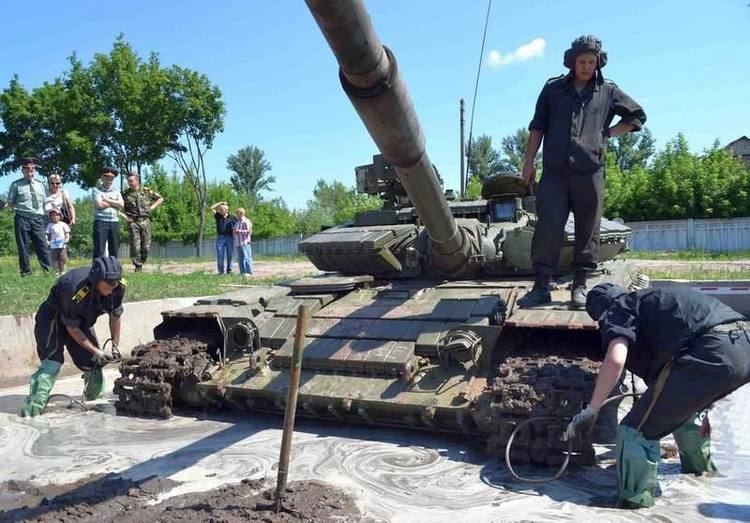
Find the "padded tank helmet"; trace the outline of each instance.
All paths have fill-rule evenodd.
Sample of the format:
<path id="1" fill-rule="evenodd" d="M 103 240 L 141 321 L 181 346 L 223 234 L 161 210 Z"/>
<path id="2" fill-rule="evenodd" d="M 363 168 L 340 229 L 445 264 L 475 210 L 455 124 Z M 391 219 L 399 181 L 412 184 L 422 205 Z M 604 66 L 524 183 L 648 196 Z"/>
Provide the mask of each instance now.
<path id="1" fill-rule="evenodd" d="M 109 256 L 102 256 L 94 259 L 89 275 L 89 280 L 94 283 L 104 280 L 111 281 L 121 281 L 123 270 L 120 262 L 117 258 Z"/>
<path id="2" fill-rule="evenodd" d="M 604 314 L 620 296 L 627 294 L 627 290 L 617 285 L 610 283 L 603 283 L 595 286 L 587 293 L 586 305 L 586 309 L 589 315 L 594 321 L 598 321 Z"/>
<path id="3" fill-rule="evenodd" d="M 603 49 L 602 42 L 599 38 L 593 35 L 583 35 L 573 40 L 570 48 L 564 52 L 564 66 L 569 69 L 573 69 L 576 57 L 581 54 L 586 53 L 592 53 L 596 55 L 598 59 L 597 67 L 601 69 L 607 64 L 607 52 Z"/>

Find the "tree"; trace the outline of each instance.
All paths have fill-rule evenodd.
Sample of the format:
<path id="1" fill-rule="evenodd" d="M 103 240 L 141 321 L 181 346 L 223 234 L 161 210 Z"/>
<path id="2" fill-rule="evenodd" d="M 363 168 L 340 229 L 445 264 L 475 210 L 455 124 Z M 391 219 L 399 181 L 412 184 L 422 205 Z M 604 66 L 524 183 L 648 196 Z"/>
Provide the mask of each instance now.
<path id="1" fill-rule="evenodd" d="M 490 177 L 503 171 L 503 167 L 500 155 L 492 146 L 492 140 L 490 136 L 486 135 L 482 135 L 467 146 L 467 153 L 468 165 L 470 174 L 477 177 L 481 182 Z"/>
<path id="2" fill-rule="evenodd" d="M 263 190 L 273 190 L 269 188 L 276 180 L 274 176 L 266 174 L 271 170 L 271 163 L 266 159 L 262 150 L 254 146 L 246 146 L 241 149 L 235 154 L 229 156 L 227 160 L 227 168 L 234 173 L 230 179 L 232 185 L 236 191 L 248 196 L 253 200 L 258 199 L 258 193 Z"/>
<path id="3" fill-rule="evenodd" d="M 516 132 L 503 138 L 501 142 L 502 156 L 501 163 L 504 169 L 515 172 L 522 172 L 524 162 L 530 133 L 527 128 L 518 128 Z M 540 154 L 536 153 L 535 163 L 540 162 Z"/>
<path id="4" fill-rule="evenodd" d="M 329 182 L 319 178 L 313 191 L 313 196 L 307 203 L 307 208 L 298 215 L 299 232 L 310 234 L 318 232 L 324 227 L 346 223 L 352 221 L 358 212 L 377 209 L 382 206 L 382 202 L 378 197 L 357 193 L 355 188 L 348 187 L 339 181 Z"/>
<path id="5" fill-rule="evenodd" d="M 614 156 L 615 163 L 622 172 L 627 172 L 637 166 L 645 168 L 649 160 L 655 154 L 655 142 L 649 129 L 644 127 L 640 132 L 629 132 L 609 140 L 607 146 L 607 154 Z"/>
<path id="6" fill-rule="evenodd" d="M 208 191 L 205 164 L 205 156 L 212 147 L 216 135 L 223 131 L 225 108 L 220 89 L 212 84 L 207 76 L 175 65 L 169 73 L 173 88 L 172 105 L 169 112 L 178 130 L 179 142 L 174 145 L 168 154 L 176 163 L 191 187 L 197 199 L 199 221 L 196 248 L 197 256 L 201 256 L 201 246 L 204 237 Z"/>

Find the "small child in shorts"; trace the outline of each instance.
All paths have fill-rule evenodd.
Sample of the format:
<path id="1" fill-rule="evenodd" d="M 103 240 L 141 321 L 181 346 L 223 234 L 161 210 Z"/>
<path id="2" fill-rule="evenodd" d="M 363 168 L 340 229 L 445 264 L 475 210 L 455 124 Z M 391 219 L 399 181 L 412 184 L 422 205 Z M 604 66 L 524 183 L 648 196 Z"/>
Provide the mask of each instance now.
<path id="1" fill-rule="evenodd" d="M 70 228 L 65 222 L 61 221 L 61 215 L 59 211 L 52 209 L 49 212 L 50 223 L 46 227 L 46 236 L 50 250 L 52 266 L 58 275 L 64 273 L 67 260 L 66 246 L 70 238 Z"/>

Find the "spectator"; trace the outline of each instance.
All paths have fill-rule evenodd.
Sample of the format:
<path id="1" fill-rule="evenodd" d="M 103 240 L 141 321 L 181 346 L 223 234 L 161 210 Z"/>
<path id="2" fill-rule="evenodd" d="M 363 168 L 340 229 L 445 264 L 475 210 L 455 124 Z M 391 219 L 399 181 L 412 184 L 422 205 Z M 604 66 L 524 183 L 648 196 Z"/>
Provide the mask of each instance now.
<path id="1" fill-rule="evenodd" d="M 22 171 L 23 177 L 15 181 L 10 185 L 7 204 L 15 212 L 14 221 L 15 237 L 18 251 L 19 265 L 22 278 L 32 273 L 29 263 L 28 251 L 31 244 L 34 248 L 42 270 L 48 272 L 50 267 L 49 254 L 45 237 L 44 212 L 44 201 L 47 194 L 43 183 L 35 178 L 37 158 L 21 158 L 19 162 Z"/>
<path id="2" fill-rule="evenodd" d="M 64 273 L 67 260 L 67 254 L 66 247 L 70 239 L 70 229 L 68 225 L 61 220 L 61 213 L 57 210 L 53 208 L 48 211 L 50 222 L 47 226 L 46 233 L 48 244 L 50 248 L 52 267 L 59 276 Z"/>
<path id="3" fill-rule="evenodd" d="M 239 207 L 236 211 L 236 221 L 234 227 L 234 242 L 237 247 L 239 265 L 241 274 L 247 278 L 252 275 L 252 251 L 251 246 L 252 226 L 252 222 L 246 217 L 244 208 Z"/>
<path id="4" fill-rule="evenodd" d="M 113 187 L 113 181 L 118 172 L 112 167 L 104 167 L 101 173 L 101 186 L 92 190 L 92 197 L 95 205 L 94 212 L 93 235 L 94 249 L 93 258 L 105 256 L 105 244 L 109 255 L 116 258 L 118 254 L 119 238 L 119 218 L 118 211 L 123 208 L 123 202 L 120 192 Z"/>
<path id="5" fill-rule="evenodd" d="M 75 208 L 72 200 L 67 192 L 62 186 L 61 176 L 54 174 L 48 177 L 49 192 L 45 200 L 44 210 L 48 214 L 52 209 L 60 213 L 61 221 L 71 226 L 75 225 L 76 219 Z"/>
<path id="6" fill-rule="evenodd" d="M 211 210 L 215 218 L 217 238 L 216 236 L 217 269 L 219 274 L 231 274 L 231 270 L 233 245 L 233 232 L 235 220 L 229 213 L 229 208 L 227 202 L 218 202 L 211 206 Z M 226 271 L 224 264 L 225 257 L 226 259 Z"/>
<path id="7" fill-rule="evenodd" d="M 163 197 L 147 187 L 140 185 L 140 175 L 136 172 L 129 172 L 127 176 L 128 188 L 122 194 L 124 205 L 124 212 L 122 216 L 127 220 L 130 240 L 130 255 L 135 268 L 135 272 L 141 272 L 143 265 L 146 261 L 150 249 L 151 233 L 150 215 L 154 209 L 163 203 Z"/>

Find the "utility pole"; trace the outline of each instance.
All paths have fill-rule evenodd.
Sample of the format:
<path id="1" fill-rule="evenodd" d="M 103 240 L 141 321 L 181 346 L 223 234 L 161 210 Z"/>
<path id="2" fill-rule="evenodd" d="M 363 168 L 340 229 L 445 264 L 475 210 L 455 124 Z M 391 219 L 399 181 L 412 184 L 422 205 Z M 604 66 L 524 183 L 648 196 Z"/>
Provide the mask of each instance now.
<path id="1" fill-rule="evenodd" d="M 460 101 L 460 170 L 461 168 L 460 177 L 460 198 L 463 199 L 465 195 L 465 189 L 466 185 L 465 176 L 465 103 L 463 97 Z"/>

